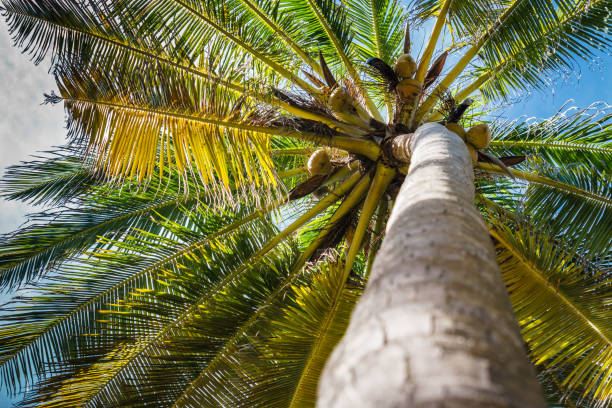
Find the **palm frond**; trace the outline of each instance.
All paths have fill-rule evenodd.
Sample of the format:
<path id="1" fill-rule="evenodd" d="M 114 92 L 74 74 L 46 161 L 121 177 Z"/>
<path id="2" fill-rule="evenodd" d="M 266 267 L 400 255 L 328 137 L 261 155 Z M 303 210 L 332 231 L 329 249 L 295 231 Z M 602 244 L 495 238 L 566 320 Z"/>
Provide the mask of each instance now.
<path id="1" fill-rule="evenodd" d="M 548 87 L 555 79 L 550 75 L 561 75 L 573 69 L 579 61 L 594 58 L 596 54 L 610 49 L 612 38 L 609 33 L 612 27 L 609 16 L 610 1 L 604 0 L 598 1 L 574 1 L 556 8 L 556 17 L 525 38 L 489 52 L 483 52 L 482 61 L 485 66 L 478 74 L 490 78 L 480 88 L 486 98 L 500 97 L 507 98 L 513 92 Z"/>
<path id="2" fill-rule="evenodd" d="M 222 55 L 228 64 L 238 65 L 249 60 L 258 63 L 253 67 L 266 77 L 272 78 L 272 83 L 284 79 L 296 84 L 305 90 L 312 90 L 312 86 L 296 74 L 293 55 L 278 37 L 264 25 L 252 24 L 252 14 L 241 12 L 239 2 L 221 2 L 209 1 L 205 3 L 192 0 L 152 1 L 135 1 L 127 3 L 119 0 L 109 3 L 114 12 L 113 17 L 120 21 L 122 25 L 137 27 L 141 36 L 171 40 L 177 49 L 188 50 L 194 60 L 202 52 L 210 50 L 215 59 Z M 173 16 L 170 24 L 165 23 L 165 16 Z M 95 3 L 105 4 L 104 0 Z"/>
<path id="3" fill-rule="evenodd" d="M 296 55 L 300 56 L 305 63 L 317 73 L 322 74 L 321 68 L 308 52 L 310 50 L 315 48 L 316 44 L 314 44 L 304 37 L 303 32 L 296 23 L 296 20 L 283 13 L 279 13 L 280 1 L 258 0 L 241 0 L 241 3 L 252 13 L 254 21 L 259 21 L 266 26 L 283 40 L 293 51 Z"/>
<path id="4" fill-rule="evenodd" d="M 398 0 L 377 0 L 373 1 L 355 0 L 346 1 L 347 9 L 347 16 L 352 23 L 350 27 L 353 32 L 358 56 L 364 61 L 372 57 L 378 58 L 390 65 L 397 57 L 402 46 L 403 35 L 402 26 L 407 18 L 405 9 Z M 387 117 L 391 119 L 393 112 L 390 100 L 383 100 L 387 110 Z"/>
<path id="5" fill-rule="evenodd" d="M 420 107 L 416 115 L 417 123 L 428 114 L 444 93 L 474 59 L 477 56 L 489 66 L 495 66 L 496 62 L 502 61 L 510 55 L 519 55 L 519 51 L 523 51 L 523 46 L 535 42 L 546 32 L 550 31 L 560 24 L 560 14 L 569 13 L 573 10 L 582 8 L 586 11 L 590 6 L 591 1 L 576 0 L 571 2 L 563 0 L 548 1 L 534 0 L 517 0 L 503 4 L 497 11 L 484 16 L 490 20 L 488 24 L 480 25 L 488 28 L 484 31 L 480 29 L 474 39 L 470 39 L 466 42 L 471 45 L 468 50 L 464 52 L 460 59 L 441 81 L 436 88 Z M 606 24 L 592 28 L 584 26 L 594 36 L 604 38 L 608 37 Z M 565 51 L 560 51 L 564 44 L 557 44 L 558 51 L 572 53 L 570 41 L 570 48 Z"/>
<path id="6" fill-rule="evenodd" d="M 236 70 L 227 69 L 219 62 L 212 67 L 204 63 L 195 66 L 189 56 L 178 47 L 161 38 L 140 35 L 136 27 L 115 22 L 112 12 L 106 7 L 99 7 L 93 2 L 88 2 L 89 7 L 83 7 L 70 1 L 40 2 L 33 0 L 5 0 L 3 12 L 15 41 L 37 64 L 50 54 L 52 65 L 79 64 L 95 68 L 103 72 L 112 73 L 133 72 L 138 69 L 147 69 L 179 72 L 187 78 L 193 77 L 212 82 L 240 93 L 245 88 L 233 81 L 243 78 Z"/>
<path id="7" fill-rule="evenodd" d="M 381 122 L 382 117 L 360 78 L 353 60 L 354 54 L 352 39 L 353 35 L 348 24 L 348 18 L 345 5 L 334 0 L 295 0 L 286 3 L 285 10 L 304 22 L 308 34 L 325 44 L 329 44 L 328 48 L 320 51 L 331 51 L 330 54 L 323 54 L 326 60 L 333 62 L 339 62 L 339 66 L 343 68 L 350 78 L 353 84 L 357 88 L 360 97 L 369 111 L 370 115 Z"/>
<path id="8" fill-rule="evenodd" d="M 143 89 L 140 85 L 141 76 L 135 77 L 125 76 L 117 78 L 100 72 L 87 73 L 73 69 L 68 72 L 58 72 L 58 81 L 70 121 L 69 131 L 72 140 L 87 140 L 89 151 L 98 155 L 98 164 L 108 177 L 136 176 L 139 181 L 149 179 L 157 165 L 160 172 L 175 167 L 182 173 L 190 172 L 199 175 L 205 184 L 216 184 L 217 180 L 227 186 L 231 177 L 244 187 L 276 184 L 272 161 L 269 156 L 269 141 L 271 136 L 276 135 L 320 142 L 370 156 L 377 156 L 380 148 L 371 141 L 338 134 L 323 124 L 309 120 L 278 116 L 273 112 L 261 114 L 246 104 L 241 104 L 242 120 L 234 119 L 233 110 L 236 104 L 229 95 L 218 94 L 206 86 L 188 90 L 179 78 L 169 82 L 151 73 L 157 86 Z M 174 152 L 168 151 L 170 145 L 174 146 Z M 125 95 L 125 89 L 130 89 L 130 95 Z"/>
<path id="9" fill-rule="evenodd" d="M 526 209 L 532 216 L 534 222 L 547 228 L 557 235 L 563 235 L 565 239 L 572 241 L 583 249 L 588 256 L 597 257 L 609 254 L 612 249 L 612 181 L 609 174 L 586 169 L 559 170 L 547 175 L 557 183 L 532 183 L 527 191 Z M 569 189 L 561 188 L 563 184 L 574 188 Z"/>
<path id="10" fill-rule="evenodd" d="M 262 367 L 258 370 L 248 370 L 254 373 L 248 380 L 253 386 L 249 390 L 244 402 L 254 407 L 294 407 L 315 405 L 318 378 L 329 355 L 344 333 L 349 321 L 352 310 L 362 291 L 362 286 L 358 285 L 347 286 L 343 280 L 344 273 L 342 263 L 335 261 L 320 264 L 306 282 L 301 282 L 293 286 L 285 296 L 286 301 L 279 313 L 269 324 L 266 333 L 251 339 L 253 347 L 257 350 L 258 359 L 252 363 Z"/>
<path id="11" fill-rule="evenodd" d="M 525 197 L 525 211 L 530 217 L 533 223 L 541 226 L 582 248 L 589 256 L 594 257 L 606 256 L 610 253 L 612 240 L 611 230 L 612 208 L 612 184 L 608 174 L 583 167 L 564 169 L 554 169 L 542 174 L 523 172 L 515 170 L 509 170 L 517 178 L 529 181 L 529 187 L 522 193 Z M 491 169 L 495 168 L 494 172 L 503 172 L 496 166 L 480 163 L 479 167 L 485 169 Z"/>
<path id="12" fill-rule="evenodd" d="M 33 294 L 18 297 L 12 302 L 4 306 L 2 319 L 5 323 L 0 336 L 3 340 L 1 364 L 3 378 L 7 380 L 5 384 L 17 387 L 37 375 L 44 377 L 48 374 L 48 365 L 55 360 L 59 364 L 66 358 L 73 336 L 86 334 L 100 317 L 96 312 L 108 304 L 114 304 L 127 293 L 137 289 L 159 284 L 166 274 L 181 274 L 185 265 L 198 260 L 225 256 L 223 252 L 217 254 L 216 249 L 235 245 L 236 235 L 254 232 L 251 240 L 260 239 L 259 235 L 270 236 L 274 230 L 269 221 L 261 218 L 261 213 L 257 212 L 249 216 L 244 214 L 245 209 L 228 214 L 208 212 L 201 207 L 199 211 L 185 214 L 189 228 L 170 221 L 156 221 L 172 231 L 148 232 L 134 229 L 120 241 L 105 239 L 103 248 L 73 260 L 62 268 L 61 273 L 49 276 L 39 289 L 32 286 Z M 250 247 L 261 244 L 254 240 Z M 227 259 L 227 268 L 233 264 Z"/>
<path id="13" fill-rule="evenodd" d="M 554 167 L 573 167 L 579 164 L 603 170 L 609 168 L 609 164 L 612 160 L 612 114 L 606 106 L 594 105 L 585 109 L 570 108 L 559 112 L 550 118 L 542 121 L 529 120 L 513 121 L 495 124 L 492 129 L 493 137 L 490 148 L 493 153 L 499 156 L 521 154 L 534 156 Z"/>
<path id="14" fill-rule="evenodd" d="M 267 325 L 267 320 L 261 318 L 274 309 L 272 304 L 299 276 L 304 265 L 327 240 L 329 235 L 332 235 L 336 224 L 351 211 L 361 200 L 366 193 L 369 183 L 369 177 L 365 175 L 353 189 L 327 222 L 325 226 L 318 235 L 314 238 L 295 263 L 288 277 L 288 281 L 270 296 L 266 304 L 253 315 L 225 345 L 215 358 L 214 365 L 210 364 L 189 386 L 176 401 L 173 406 L 193 405 L 197 406 L 220 405 L 240 405 L 240 401 L 253 387 L 248 362 L 235 356 L 236 350 L 249 350 L 253 337 L 257 342 L 262 329 L 260 324 Z M 262 369 L 260 365 L 251 370 L 255 373 Z"/>
<path id="15" fill-rule="evenodd" d="M 512 229 L 504 225 L 505 220 L 493 221 L 492 235 L 497 241 L 498 259 L 525 339 L 530 349 L 534 363 L 543 365 L 549 370 L 560 373 L 565 369 L 569 370 L 561 378 L 563 387 L 570 390 L 580 388 L 584 391 L 580 397 L 586 401 L 593 401 L 593 406 L 606 406 L 612 397 L 612 385 L 609 380 L 612 375 L 612 322 L 609 311 L 610 274 L 594 274 L 584 267 L 575 263 L 552 242 L 532 231 L 518 226 Z"/>
<path id="16" fill-rule="evenodd" d="M 17 200 L 35 205 L 43 204 L 54 205 L 61 205 L 78 195 L 89 187 L 97 184 L 100 180 L 87 163 L 83 163 L 83 159 L 72 148 L 61 148 L 56 150 L 45 152 L 40 156 L 7 168 L 3 177 L 0 181 L 0 191 L 5 200 Z"/>
<path id="17" fill-rule="evenodd" d="M 161 216 L 178 223 L 185 221 L 189 211 L 193 211 L 203 204 L 213 207 L 227 199 L 227 194 L 213 189 L 201 189 L 193 178 L 183 177 L 174 172 L 160 178 L 156 173 L 147 190 L 139 189 L 132 191 L 127 185 L 105 186 L 80 190 L 82 195 L 73 197 L 61 207 L 31 215 L 29 223 L 19 230 L 2 237 L 2 247 L 0 251 L 0 288 L 15 287 L 35 280 L 60 266 L 65 261 L 76 256 L 94 246 L 99 245 L 98 237 L 118 239 L 131 227 L 150 232 L 158 232 L 160 228 L 154 217 Z M 16 188 L 24 188 L 23 194 L 30 194 L 30 174 L 39 166 L 46 169 L 54 165 L 54 159 L 47 161 L 15 167 L 3 182 Z M 275 160 L 281 178 L 289 188 L 295 184 L 295 175 L 303 174 L 305 168 L 301 166 L 294 170 L 285 171 L 296 161 L 286 162 Z M 48 185 L 44 183 L 37 187 L 53 193 L 70 191 L 71 184 L 63 184 L 53 176 Z M 245 203 L 262 204 L 244 194 L 234 186 L 230 186 L 232 193 L 230 204 Z M 70 164 L 74 157 L 69 155 Z M 15 190 L 14 195 L 23 190 Z M 74 182 L 81 182 L 79 177 Z M 264 201 L 272 199 L 272 195 Z"/>
<path id="18" fill-rule="evenodd" d="M 70 352 L 74 359 L 62 367 L 25 402 L 42 406 L 68 406 L 72 404 L 98 406 L 118 405 L 125 398 L 138 397 L 138 403 L 143 405 L 148 402 L 163 406 L 183 387 L 188 386 L 190 380 L 223 342 L 223 338 L 250 316 L 252 309 L 265 299 L 268 291 L 276 287 L 292 262 L 292 248 L 277 247 L 271 254 L 245 268 L 245 262 L 249 263 L 264 236 L 247 229 L 230 240 L 211 243 L 210 247 L 181 256 L 160 269 L 155 279 L 150 279 L 129 291 L 122 291 L 98 312 L 98 325 L 89 328 L 89 334 L 78 339 Z M 125 387 L 139 392 L 123 394 Z M 66 381 L 64 369 L 70 373 L 70 380 Z M 196 352 L 189 347 L 195 344 L 200 347 Z M 200 330 L 202 335 L 193 337 L 194 331 Z M 139 375 L 146 366 L 147 370 L 145 376 Z M 168 364 L 172 366 L 173 370 L 167 370 Z M 101 355 L 102 359 L 90 356 Z M 156 391 L 149 394 L 151 387 Z"/>

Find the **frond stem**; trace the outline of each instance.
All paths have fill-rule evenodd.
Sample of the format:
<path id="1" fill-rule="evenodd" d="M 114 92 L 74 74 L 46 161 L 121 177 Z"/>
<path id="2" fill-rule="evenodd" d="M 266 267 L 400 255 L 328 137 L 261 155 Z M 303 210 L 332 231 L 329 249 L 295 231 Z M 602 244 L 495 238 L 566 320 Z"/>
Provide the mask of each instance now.
<path id="1" fill-rule="evenodd" d="M 580 197 L 584 197 L 590 200 L 595 201 L 609 208 L 612 208 L 612 199 L 585 190 L 575 186 L 532 173 L 512 169 L 508 170 L 517 178 L 552 187 L 558 190 L 566 191 L 572 194 Z M 498 166 L 493 164 L 479 162 L 478 167 L 488 172 L 498 174 L 505 174 L 504 170 Z"/>
<path id="2" fill-rule="evenodd" d="M 481 49 L 495 33 L 499 28 L 514 11 L 523 0 L 515 0 L 498 18 L 477 41 L 460 59 L 456 64 L 420 106 L 415 116 L 415 123 L 420 123 L 423 118 L 438 100 L 443 93 L 447 90 L 452 83 L 463 71 Z"/>
<path id="3" fill-rule="evenodd" d="M 354 153 L 361 154 L 373 160 L 377 160 L 380 153 L 380 148 L 375 142 L 342 134 L 337 134 L 330 136 L 325 136 L 312 132 L 299 131 L 287 128 L 258 126 L 251 125 L 226 119 L 210 118 L 203 115 L 194 115 L 165 110 L 157 108 L 130 105 L 113 102 L 82 98 L 64 97 L 65 101 L 77 102 L 110 107 L 115 109 L 132 111 L 168 117 L 222 127 L 235 129 L 270 135 L 283 136 L 314 142 L 327 146 L 340 148 Z"/>
<path id="4" fill-rule="evenodd" d="M 393 178 L 397 173 L 396 169 L 388 167 L 379 162 L 377 166 L 373 181 L 366 196 L 356 229 L 347 254 L 345 264 L 344 277 L 343 281 L 346 281 L 353 266 L 354 261 L 358 253 L 361 248 L 361 244 L 370 223 L 372 217 L 382 197 Z"/>

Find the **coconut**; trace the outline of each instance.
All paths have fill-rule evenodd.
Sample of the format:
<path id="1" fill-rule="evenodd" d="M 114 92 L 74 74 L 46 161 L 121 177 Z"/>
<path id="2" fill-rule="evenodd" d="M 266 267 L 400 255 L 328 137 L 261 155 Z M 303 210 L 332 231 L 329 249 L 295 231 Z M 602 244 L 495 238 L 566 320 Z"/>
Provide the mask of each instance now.
<path id="1" fill-rule="evenodd" d="M 319 149 L 312 154 L 307 162 L 307 166 L 308 170 L 311 175 L 326 175 L 330 173 L 332 169 L 331 159 L 329 153 L 324 149 Z"/>
<path id="2" fill-rule="evenodd" d="M 470 143 L 475 147 L 479 149 L 483 149 L 489 146 L 491 138 L 491 132 L 487 124 L 481 123 L 470 128 L 466 133 L 466 141 Z"/>
<path id="3" fill-rule="evenodd" d="M 414 75 L 417 70 L 417 65 L 415 61 L 410 54 L 402 54 L 397 60 L 394 66 L 394 70 L 397 75 L 401 78 L 410 78 Z"/>
<path id="4" fill-rule="evenodd" d="M 345 122 L 361 126 L 368 125 L 369 122 L 360 117 L 355 102 L 351 96 L 347 93 L 345 89 L 341 87 L 337 87 L 330 96 L 328 102 L 335 117 Z"/>
<path id="5" fill-rule="evenodd" d="M 341 87 L 337 87 L 331 94 L 329 98 L 329 104 L 334 113 L 339 112 L 345 112 L 353 108 L 351 96 Z"/>
<path id="6" fill-rule="evenodd" d="M 412 101 L 416 99 L 420 93 L 421 89 L 421 83 L 415 79 L 404 79 L 398 83 L 396 89 L 398 94 L 403 101 Z"/>
<path id="7" fill-rule="evenodd" d="M 466 145 L 470 154 L 472 162 L 473 165 L 476 166 L 478 162 L 478 153 L 476 148 L 470 144 L 466 144 Z"/>
<path id="8" fill-rule="evenodd" d="M 456 134 L 462 138 L 465 142 L 466 136 L 466 132 L 464 128 L 457 123 L 447 123 L 446 128 L 450 131 Z"/>

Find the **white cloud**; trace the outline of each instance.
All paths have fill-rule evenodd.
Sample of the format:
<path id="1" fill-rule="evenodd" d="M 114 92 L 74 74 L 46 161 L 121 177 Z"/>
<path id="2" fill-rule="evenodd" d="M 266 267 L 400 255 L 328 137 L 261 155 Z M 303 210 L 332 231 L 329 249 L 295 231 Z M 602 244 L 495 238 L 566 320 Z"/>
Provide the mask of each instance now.
<path id="1" fill-rule="evenodd" d="M 0 94 L 3 100 L 0 106 L 0 170 L 3 174 L 6 167 L 24 160 L 28 160 L 30 155 L 43 150 L 49 150 L 51 146 L 63 144 L 65 139 L 64 116 L 62 105 L 41 105 L 44 98 L 43 93 L 56 89 L 54 79 L 48 73 L 48 64 L 35 65 L 18 49 L 14 47 L 5 24 L 3 20 L 0 24 Z M 0 233 L 8 232 L 16 228 L 25 221 L 24 215 L 33 208 L 16 202 L 10 202 L 0 199 Z"/>

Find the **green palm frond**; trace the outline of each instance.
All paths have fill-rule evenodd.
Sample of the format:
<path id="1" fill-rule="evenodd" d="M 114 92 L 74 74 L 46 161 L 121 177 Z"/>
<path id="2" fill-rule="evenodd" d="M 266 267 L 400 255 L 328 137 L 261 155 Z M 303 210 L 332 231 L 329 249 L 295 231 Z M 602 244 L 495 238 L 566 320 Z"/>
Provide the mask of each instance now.
<path id="1" fill-rule="evenodd" d="M 233 70 L 209 71 L 210 64 L 204 63 L 195 66 L 189 57 L 178 47 L 163 41 L 159 38 L 142 36 L 133 26 L 114 24 L 109 24 L 114 18 L 105 6 L 101 8 L 92 4 L 90 8 L 84 8 L 73 2 L 64 1 L 46 2 L 39 2 L 32 0 L 5 0 L 3 13 L 15 38 L 16 43 L 24 47 L 26 53 L 32 57 L 35 63 L 41 62 L 46 56 L 50 56 L 52 61 L 61 65 L 67 63 L 80 63 L 106 73 L 132 72 L 141 68 L 169 71 L 178 71 L 187 78 L 193 77 L 218 83 L 218 84 L 241 93 L 243 86 L 231 81 L 243 78 Z M 217 63 L 214 68 L 223 68 L 223 64 Z"/>
<path id="2" fill-rule="evenodd" d="M 607 173 L 580 168 L 575 170 L 560 170 L 548 176 L 557 183 L 532 183 L 527 191 L 526 209 L 537 223 L 548 228 L 557 235 L 563 235 L 565 239 L 573 241 L 577 246 L 582 247 L 585 252 L 594 257 L 609 253 L 612 249 L 612 181 Z M 575 188 L 565 190 L 558 182 Z"/>
<path id="3" fill-rule="evenodd" d="M 345 7 L 332 0 L 297 0 L 279 2 L 279 13 L 293 16 L 297 20 L 302 22 L 302 34 L 317 50 L 321 50 L 328 64 L 333 68 L 339 70 L 343 69 L 344 62 L 340 54 L 351 55 L 352 51 L 352 33 L 347 23 L 347 17 Z"/>
<path id="4" fill-rule="evenodd" d="M 0 252 L 0 287 L 15 287 L 43 276 L 63 263 L 94 246 L 101 246 L 98 237 L 118 239 L 131 227 L 156 234 L 160 229 L 155 217 L 161 216 L 180 224 L 188 219 L 188 214 L 204 204 L 213 207 L 227 198 L 227 193 L 209 189 L 205 190 L 198 187 L 197 180 L 182 177 L 174 173 L 161 178 L 154 176 L 147 190 L 131 191 L 123 186 L 104 186 L 84 191 L 82 196 L 75 196 L 62 207 L 29 216 L 31 221 L 19 230 L 3 237 Z M 29 180 L 30 171 L 40 165 L 35 163 L 15 168 L 13 174 L 6 177 L 5 182 L 23 188 L 23 179 Z M 263 195 L 256 196 L 255 201 L 233 186 L 232 203 L 258 203 L 257 199 L 270 200 Z M 303 166 L 296 170 L 280 171 L 280 177 L 289 187 L 295 183 L 295 175 L 304 174 Z M 276 160 L 278 170 L 286 169 L 285 164 Z M 45 168 L 53 163 L 53 159 L 49 162 L 43 160 L 41 166 Z M 29 183 L 23 192 L 29 193 Z M 57 186 L 64 190 L 70 185 Z"/>
<path id="5" fill-rule="evenodd" d="M 583 388 L 583 393 L 579 398 L 593 401 L 594 406 L 606 406 L 612 397 L 612 386 L 609 381 L 612 365 L 612 322 L 608 311 L 610 287 L 609 273 L 594 273 L 584 266 L 574 263 L 571 257 L 546 238 L 533 231 L 520 226 L 512 229 L 504 225 L 504 219 L 493 221 L 491 232 L 497 243 L 498 258 L 524 337 L 530 349 L 534 363 L 546 365 L 547 369 L 562 375 L 562 386 L 567 389 Z M 567 374 L 558 370 L 568 370 Z"/>
<path id="6" fill-rule="evenodd" d="M 251 259 L 263 236 L 246 229 L 240 235 L 225 241 L 212 242 L 210 246 L 174 259 L 158 270 L 154 279 L 149 278 L 131 290 L 118 292 L 114 299 L 106 302 L 97 313 L 99 323 L 89 328 L 89 335 L 78 338 L 72 350 L 71 379 L 67 381 L 61 370 L 25 402 L 39 406 L 86 404 L 94 406 L 116 405 L 139 394 L 123 394 L 124 387 L 141 390 L 138 398 L 140 403 L 148 401 L 165 404 L 198 373 L 223 343 L 223 339 L 230 336 L 265 298 L 269 291 L 281 285 L 292 261 L 291 249 L 276 248 L 272 254 L 246 268 L 242 266 Z M 94 355 L 106 355 L 103 359 L 90 358 Z M 139 374 L 145 366 L 147 370 L 144 376 Z M 174 370 L 165 370 L 169 364 Z"/>
<path id="7" fill-rule="evenodd" d="M 435 104 L 456 79 L 462 75 L 467 67 L 477 57 L 487 66 L 491 67 L 513 55 L 518 56 L 533 43 L 535 43 L 550 32 L 554 38 L 556 28 L 561 24 L 562 16 L 583 10 L 586 14 L 589 10 L 592 1 L 577 0 L 573 1 L 559 0 L 552 1 L 530 0 L 517 0 L 509 2 L 493 2 L 495 10 L 478 17 L 478 23 L 474 25 L 479 28 L 476 35 L 472 35 L 473 39 L 469 39 L 465 42 L 470 48 L 463 53 L 459 60 L 440 82 L 436 88 L 421 106 L 416 115 L 418 121 L 427 116 Z M 609 37 L 605 10 L 609 5 L 604 4 L 597 6 L 603 13 L 596 13 L 601 24 L 592 26 L 585 26 L 584 29 L 589 33 L 584 36 L 598 37 L 598 43 L 607 42 Z M 565 56 L 566 61 L 572 58 L 580 58 L 580 50 L 572 46 L 575 42 L 571 41 L 557 41 L 551 49 Z M 461 92 L 461 99 L 469 95 Z M 589 40 L 589 50 L 596 48 L 596 43 L 591 48 Z M 482 18 L 488 20 L 483 25 Z M 473 86 L 470 92 L 478 88 Z M 579 26 L 578 31 L 584 32 Z M 478 87 L 483 84 L 479 82 Z"/>
<path id="8" fill-rule="evenodd" d="M 584 167 L 576 167 L 564 169 L 549 169 L 547 173 L 531 173 L 514 170 L 510 170 L 515 177 L 529 181 L 527 190 L 515 187 L 514 194 L 523 195 L 524 205 L 524 211 L 529 215 L 532 222 L 569 241 L 574 242 L 575 247 L 580 247 L 591 257 L 605 256 L 611 249 L 612 236 L 610 232 L 612 228 L 612 184 L 608 174 Z M 490 169 L 497 167 L 480 163 L 480 168 Z M 495 172 L 502 172 L 498 167 Z"/>
<path id="9" fill-rule="evenodd" d="M 328 51 L 324 55 L 325 59 L 335 64 L 346 73 L 360 93 L 360 97 L 372 116 L 378 120 L 382 120 L 382 116 L 366 89 L 358 73 L 354 59 L 353 33 L 349 27 L 346 6 L 333 0 L 293 0 L 284 4 L 283 10 L 293 15 L 305 24 L 305 28 L 310 36 L 321 44 L 330 44 L 325 48 L 320 48 L 321 52 Z"/>
<path id="10" fill-rule="evenodd" d="M 57 331 L 66 330 L 76 319 L 81 320 L 103 305 L 109 303 L 116 304 L 117 298 L 151 279 L 156 283 L 170 266 L 177 267 L 176 273 L 188 270 L 181 266 L 183 262 L 195 262 L 194 266 L 213 255 L 193 255 L 199 251 L 224 251 L 216 242 L 219 238 L 234 240 L 226 235 L 246 230 L 251 231 L 254 239 L 258 239 L 263 247 L 249 258 L 248 262 L 237 266 L 231 276 L 243 274 L 252 264 L 259 262 L 278 245 L 287 239 L 312 218 L 316 216 L 348 192 L 357 183 L 359 193 L 349 193 L 349 198 L 356 194 L 364 194 L 368 178 L 364 178 L 357 172 L 341 183 L 333 192 L 303 213 L 290 225 L 269 239 L 263 239 L 259 231 L 265 226 L 273 229 L 271 221 L 264 216 L 284 201 L 253 212 L 248 215 L 249 206 L 238 207 L 223 217 L 234 217 L 234 221 L 215 221 L 216 214 L 209 207 L 201 206 L 184 210 L 184 220 L 176 222 L 167 218 L 160 226 L 158 220 L 151 223 L 158 228 L 152 232 L 131 228 L 139 232 L 138 238 L 128 233 L 120 241 L 105 239 L 101 240 L 104 247 L 81 259 L 75 259 L 62 268 L 61 273 L 50 277 L 66 284 L 44 288 L 53 294 L 47 297 L 33 297 L 23 308 L 19 305 L 5 310 L 12 313 L 6 320 L 13 322 L 31 322 L 26 331 L 24 326 L 17 336 L 14 328 L 21 324 L 8 325 L 4 335 L 7 340 L 2 363 L 5 377 L 11 375 L 11 384 L 17 384 L 21 373 L 44 375 L 44 366 L 40 362 L 41 356 L 46 354 L 47 347 L 58 347 Z M 57 293 L 66 294 L 65 309 L 49 308 L 50 317 L 32 310 L 45 309 L 41 304 L 57 302 L 63 302 L 56 297 Z M 84 279 L 93 282 L 100 280 L 96 285 L 80 288 Z M 57 359 L 59 351 L 55 348 L 52 353 Z M 308 253 L 306 260 L 312 255 L 317 246 Z M 345 207 L 344 213 L 350 210 L 352 206 Z M 82 296 L 74 295 L 83 289 Z M 251 225 L 255 221 L 262 224 Z M 89 325 L 83 324 L 85 330 Z"/>
<path id="11" fill-rule="evenodd" d="M 573 108 L 561 111 L 550 118 L 542 121 L 511 121 L 495 124 L 492 131 L 493 137 L 490 148 L 493 153 L 499 156 L 512 155 L 529 155 L 546 162 L 550 166 L 567 168 L 581 164 L 603 170 L 608 169 L 612 158 L 612 115 L 606 107 L 596 105 L 580 110 Z"/>
<path id="12" fill-rule="evenodd" d="M 315 405 L 318 379 L 324 364 L 334 347 L 341 338 L 348 324 L 351 312 L 361 293 L 362 286 L 353 284 L 347 286 L 343 280 L 344 273 L 342 263 L 329 261 L 320 265 L 307 281 L 293 286 L 291 292 L 287 294 L 285 304 L 275 319 L 270 322 L 265 335 L 250 339 L 257 352 L 255 361 L 248 361 L 261 368 L 249 370 L 253 373 L 243 388 L 248 391 L 244 403 L 254 407 L 291 407 Z"/>
<path id="13" fill-rule="evenodd" d="M 200 207 L 200 212 L 185 214 L 190 228 L 168 221 L 162 223 L 170 233 L 133 232 L 120 241 L 104 240 L 105 248 L 76 259 L 61 268 L 61 274 L 50 275 L 40 289 L 33 289 L 35 294 L 21 297 L 3 307 L 3 328 L 0 336 L 3 340 L 1 364 L 3 378 L 7 379 L 6 385 L 13 384 L 16 388 L 21 382 L 21 376 L 46 375 L 50 363 L 54 360 L 59 363 L 66 358 L 67 348 L 74 335 L 85 335 L 96 323 L 98 310 L 111 303 L 115 303 L 126 294 L 137 289 L 159 284 L 166 274 L 181 274 L 187 264 L 194 266 L 200 264 L 199 260 L 224 256 L 224 252 L 217 253 L 216 249 L 234 245 L 236 235 L 245 235 L 247 231 L 255 232 L 251 240 L 269 237 L 274 230 L 269 221 L 258 217 L 246 217 L 244 210 L 228 214 L 215 214 Z M 262 244 L 254 240 L 249 247 Z"/>
<path id="14" fill-rule="evenodd" d="M 534 33 L 531 38 L 515 45 L 512 49 L 504 50 L 504 56 L 496 55 L 483 61 L 485 65 L 479 72 L 476 80 L 485 83 L 480 88 L 486 98 L 501 97 L 505 98 L 517 91 L 543 88 L 550 86 L 552 79 L 549 74 L 557 74 L 572 69 L 578 61 L 593 58 L 598 53 L 610 49 L 611 39 L 609 32 L 612 27 L 609 16 L 610 2 L 605 0 L 591 2 L 575 2 L 567 7 L 558 7 L 557 19 L 538 33 Z"/>
<path id="15" fill-rule="evenodd" d="M 239 2 L 209 1 L 205 3 L 193 0 L 149 1 L 133 1 L 128 3 L 116 0 L 109 7 L 114 6 L 115 13 L 112 17 L 121 21 L 123 25 L 136 27 L 141 35 L 157 39 L 172 39 L 174 46 L 189 52 L 192 59 L 209 50 L 217 57 L 224 56 L 227 63 L 238 65 L 251 59 L 255 64 L 254 68 L 266 77 L 273 78 L 273 83 L 280 79 L 291 81 L 305 90 L 313 90 L 311 86 L 296 74 L 292 62 L 295 58 L 288 50 L 284 42 L 265 26 L 253 24 L 249 13 L 240 12 Z M 173 15 L 173 25 L 166 25 L 161 20 L 161 16 Z"/>
<path id="16" fill-rule="evenodd" d="M 377 0 L 371 1 L 351 0 L 346 2 L 348 16 L 353 23 L 351 27 L 355 34 L 357 51 L 362 60 L 372 57 L 377 57 L 391 65 L 400 51 L 404 37 L 403 28 L 407 16 L 404 8 L 399 1 L 389 0 Z"/>
<path id="17" fill-rule="evenodd" d="M 402 30 L 406 17 L 406 11 L 399 1 L 393 0 L 377 0 L 371 1 L 351 0 L 346 2 L 348 18 L 354 23 L 350 26 L 354 34 L 357 53 L 363 62 L 372 57 L 380 58 L 388 64 L 392 64 L 399 54 L 404 36 Z M 393 116 L 393 110 L 389 101 L 384 101 L 389 119 Z"/>
<path id="18" fill-rule="evenodd" d="M 7 168 L 3 177 L 0 181 L 0 188 L 3 198 L 9 200 L 17 200 L 35 205 L 43 204 L 54 205 L 61 205 L 81 193 L 89 187 L 97 184 L 100 180 L 92 170 L 72 148 L 64 148 L 43 153 L 44 155 Z"/>
<path id="19" fill-rule="evenodd" d="M 310 41 L 305 37 L 294 19 L 283 13 L 279 13 L 280 2 L 267 0 L 241 0 L 242 5 L 251 12 L 253 17 L 252 24 L 258 22 L 264 25 L 281 38 L 293 51 L 296 55 L 300 56 L 307 65 L 320 75 L 322 75 L 322 69 L 309 53 L 310 50 L 316 48 L 317 44 Z"/>

